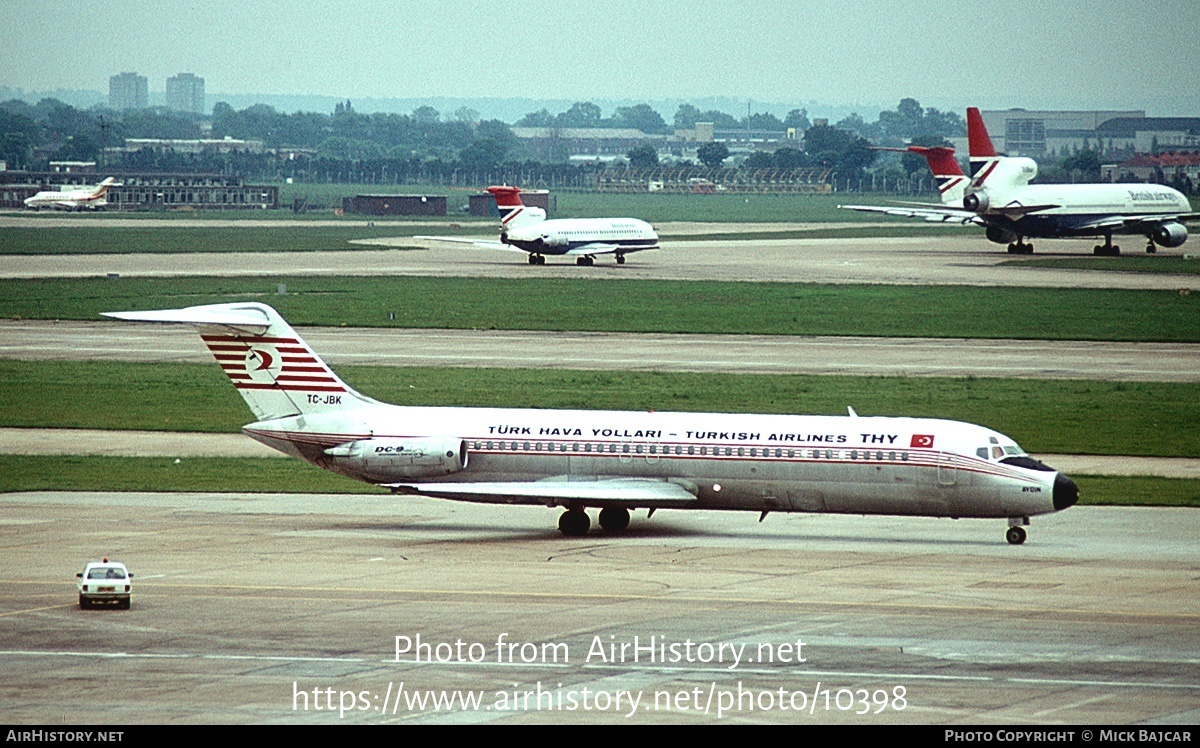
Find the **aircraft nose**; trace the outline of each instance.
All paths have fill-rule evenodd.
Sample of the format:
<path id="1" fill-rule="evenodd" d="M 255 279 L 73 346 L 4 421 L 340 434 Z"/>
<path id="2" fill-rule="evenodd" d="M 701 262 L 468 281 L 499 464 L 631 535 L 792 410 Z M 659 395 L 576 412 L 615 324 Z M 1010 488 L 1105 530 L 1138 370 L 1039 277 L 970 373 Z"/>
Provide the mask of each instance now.
<path id="1" fill-rule="evenodd" d="M 1077 484 L 1071 479 L 1063 473 L 1059 472 L 1055 480 L 1053 490 L 1053 505 L 1056 510 L 1062 510 L 1074 505 L 1077 503 L 1079 496 L 1079 490 Z"/>

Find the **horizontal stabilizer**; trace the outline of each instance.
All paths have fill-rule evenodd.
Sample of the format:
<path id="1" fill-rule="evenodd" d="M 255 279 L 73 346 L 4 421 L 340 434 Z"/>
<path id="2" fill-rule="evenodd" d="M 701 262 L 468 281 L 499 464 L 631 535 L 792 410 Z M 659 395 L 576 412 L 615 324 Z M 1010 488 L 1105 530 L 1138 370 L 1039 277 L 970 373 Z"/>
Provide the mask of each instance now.
<path id="1" fill-rule="evenodd" d="M 523 252 L 524 251 L 516 247 L 498 241 L 473 239 L 462 237 L 417 236 L 416 236 L 412 238 L 418 240 L 471 245 L 480 248 L 499 250 Z"/>
<path id="2" fill-rule="evenodd" d="M 271 325 L 271 321 L 263 314 L 253 309 L 222 309 L 211 306 L 197 306 L 184 309 L 101 313 L 104 316 L 127 321 L 222 326 L 245 330 L 259 334 L 263 333 Z"/>
<path id="3" fill-rule="evenodd" d="M 534 500 L 547 502 L 572 501 L 609 502 L 617 504 L 649 504 L 662 505 L 672 503 L 687 504 L 696 501 L 696 494 L 682 485 L 664 480 L 646 479 L 612 479 L 572 481 L 557 479 L 528 482 L 438 483 L 398 483 L 385 485 L 399 492 L 441 498 L 474 501 Z"/>

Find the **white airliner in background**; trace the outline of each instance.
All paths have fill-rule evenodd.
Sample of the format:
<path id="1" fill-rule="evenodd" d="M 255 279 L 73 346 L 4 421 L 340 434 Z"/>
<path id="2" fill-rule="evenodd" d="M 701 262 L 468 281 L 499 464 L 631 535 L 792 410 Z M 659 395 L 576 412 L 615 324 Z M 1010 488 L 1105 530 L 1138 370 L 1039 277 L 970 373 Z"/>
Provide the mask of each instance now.
<path id="1" fill-rule="evenodd" d="M 1037 174 L 1037 163 L 1029 158 L 997 155 L 977 107 L 967 109 L 968 137 L 972 175 L 963 195 L 943 190 L 943 206 L 841 206 L 849 209 L 921 218 L 930 221 L 955 221 L 985 226 L 988 240 L 1007 245 L 1009 253 L 1032 254 L 1034 245 L 1024 242 L 1025 238 L 1104 237 L 1104 244 L 1094 246 L 1095 255 L 1119 255 L 1120 247 L 1112 243 L 1113 235 L 1142 235 L 1147 237 L 1147 252 L 1154 253 L 1157 246 L 1176 248 L 1186 241 L 1188 233 L 1185 223 L 1200 218 L 1182 192 L 1158 184 L 1028 184 Z M 933 152 L 947 149 L 921 149 L 909 146 L 909 150 L 925 155 L 940 185 L 947 176 L 964 177 L 953 158 L 935 161 Z"/>
<path id="2" fill-rule="evenodd" d="M 73 210 L 96 209 L 101 208 L 107 205 L 106 194 L 111 186 L 122 186 L 112 177 L 104 179 L 98 186 L 72 190 L 52 191 L 41 191 L 24 200 L 24 205 L 31 209 L 49 208 L 61 210 Z"/>
<path id="3" fill-rule="evenodd" d="M 560 531 L 568 536 L 586 535 L 591 523 L 586 509 L 599 508 L 600 527 L 615 532 L 628 526 L 631 510 L 670 508 L 769 512 L 816 512 L 1008 519 L 1007 542 L 1024 543 L 1029 517 L 1071 507 L 1078 499 L 1078 487 L 1069 477 L 1029 457 L 1012 439 L 982 426 L 948 420 L 883 417 L 772 415 L 405 406 L 384 404 L 351 390 L 309 347 L 271 306 L 246 302 L 154 311 L 105 313 L 120 320 L 192 324 L 258 420 L 242 430 L 264 444 L 328 470 L 400 493 L 486 503 L 561 506 Z"/>
<path id="4" fill-rule="evenodd" d="M 416 239 L 465 243 L 488 248 L 525 251 L 530 264 L 545 265 L 545 257 L 559 255 L 575 257 L 577 264 L 591 266 L 596 255 L 613 254 L 618 264 L 624 264 L 626 253 L 659 248 L 659 239 L 651 224 L 634 218 L 547 219 L 544 209 L 522 204 L 519 188 L 510 186 L 492 186 L 487 189 L 496 199 L 501 221 L 500 242 L 474 240 L 458 237 L 417 236 Z"/>

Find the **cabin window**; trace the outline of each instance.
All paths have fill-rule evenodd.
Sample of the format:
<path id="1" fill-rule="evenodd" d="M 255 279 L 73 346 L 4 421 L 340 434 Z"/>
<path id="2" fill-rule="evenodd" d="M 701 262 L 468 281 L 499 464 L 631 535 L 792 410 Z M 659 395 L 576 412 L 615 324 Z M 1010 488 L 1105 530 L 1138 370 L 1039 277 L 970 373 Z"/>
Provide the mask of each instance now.
<path id="1" fill-rule="evenodd" d="M 857 451 L 855 450 L 851 450 L 853 451 L 850 451 L 849 459 L 854 460 L 858 459 L 857 458 Z"/>
<path id="2" fill-rule="evenodd" d="M 528 442 L 524 442 L 523 447 L 524 451 L 530 451 L 531 447 L 530 443 Z"/>
<path id="3" fill-rule="evenodd" d="M 895 461 L 896 459 L 896 454 L 894 451 L 889 453 L 889 455 L 888 459 L 891 461 Z"/>
<path id="4" fill-rule="evenodd" d="M 686 452 L 690 455 L 694 455 L 695 453 L 695 447 L 693 446 L 689 446 L 688 448 L 688 452 Z"/>
<path id="5" fill-rule="evenodd" d="M 901 455 L 901 461 L 908 461 L 910 455 L 906 452 L 902 452 Z"/>

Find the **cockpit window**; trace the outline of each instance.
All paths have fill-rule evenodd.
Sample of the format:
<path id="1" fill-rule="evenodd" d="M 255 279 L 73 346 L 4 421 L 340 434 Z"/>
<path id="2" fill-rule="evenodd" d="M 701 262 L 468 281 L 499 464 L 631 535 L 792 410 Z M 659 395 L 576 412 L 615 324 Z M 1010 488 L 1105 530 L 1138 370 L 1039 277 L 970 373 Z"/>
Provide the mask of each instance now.
<path id="1" fill-rule="evenodd" d="M 1007 457 L 1001 460 L 1002 464 L 1042 471 L 1053 472 L 1054 469 L 1037 460 L 1025 455 L 1013 456 Z"/>
<path id="2" fill-rule="evenodd" d="M 998 446 L 994 446 L 992 449 L 992 457 L 995 459 L 1001 459 L 1004 455 L 1004 449 Z"/>
<path id="3" fill-rule="evenodd" d="M 977 456 L 982 459 L 988 459 L 988 447 L 981 447 L 976 450 Z"/>

